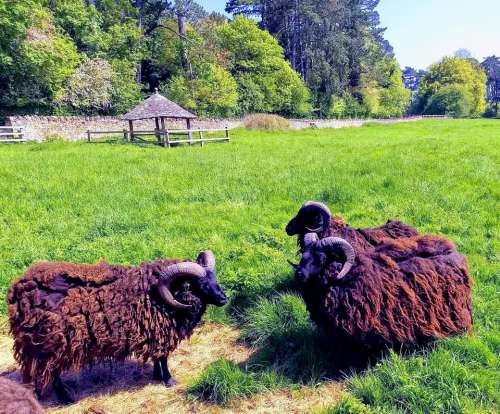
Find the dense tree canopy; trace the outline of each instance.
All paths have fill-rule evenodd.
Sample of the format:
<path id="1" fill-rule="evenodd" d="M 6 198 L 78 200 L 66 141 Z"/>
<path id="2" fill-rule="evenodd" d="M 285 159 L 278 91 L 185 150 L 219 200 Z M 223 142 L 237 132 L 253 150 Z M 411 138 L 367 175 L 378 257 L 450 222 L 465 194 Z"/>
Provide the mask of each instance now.
<path id="1" fill-rule="evenodd" d="M 437 94 L 441 101 L 448 102 L 453 100 L 447 95 L 443 97 L 444 92 L 451 94 L 454 98 L 459 96 L 462 101 L 461 108 L 467 108 L 469 110 L 459 116 L 478 116 L 484 113 L 486 106 L 485 95 L 486 97 L 486 74 L 479 64 L 470 59 L 466 59 L 455 57 L 446 57 L 440 62 L 430 66 L 428 71 L 421 81 L 419 92 L 420 103 L 421 107 L 425 113 L 434 114 L 436 106 L 433 98 Z M 447 89 L 443 92 L 442 88 L 454 86 Z"/>
<path id="2" fill-rule="evenodd" d="M 460 96 L 469 115 L 476 116 L 484 111 L 483 76 L 479 64 L 465 52 L 431 67 L 428 74 L 407 67 L 402 73 L 381 27 L 377 7 L 380 0 L 228 0 L 226 9 L 235 16 L 230 20 L 222 14 L 209 13 L 193 0 L 0 0 L 0 109 L 3 113 L 116 114 L 125 112 L 156 88 L 188 109 L 202 116 L 230 116 L 256 112 L 273 112 L 287 116 L 350 117 L 387 117 L 403 115 L 407 110 L 411 93 L 418 96 L 413 105 L 417 111 L 441 111 L 450 96 Z M 465 88 L 450 87 L 433 99 L 441 88 L 450 85 L 461 85 Z"/>

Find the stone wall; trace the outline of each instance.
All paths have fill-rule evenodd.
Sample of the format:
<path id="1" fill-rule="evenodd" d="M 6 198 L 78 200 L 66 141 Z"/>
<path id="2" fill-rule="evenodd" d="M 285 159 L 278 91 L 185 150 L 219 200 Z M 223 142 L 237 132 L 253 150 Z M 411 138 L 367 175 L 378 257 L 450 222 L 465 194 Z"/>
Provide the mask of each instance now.
<path id="1" fill-rule="evenodd" d="M 25 127 L 25 139 L 40 141 L 49 139 L 60 138 L 71 141 L 87 139 L 87 130 L 94 131 L 121 131 L 128 128 L 128 122 L 115 117 L 39 116 L 14 116 L 6 118 L 6 126 Z M 313 120 L 295 119 L 289 120 L 292 129 L 300 129 L 312 127 L 319 128 L 334 128 L 359 127 L 368 122 L 387 123 L 407 122 L 422 119 L 421 117 L 411 117 L 383 120 Z M 211 129 L 227 127 L 231 129 L 243 126 L 243 119 L 197 119 L 192 121 L 192 128 Z M 154 130 L 154 120 L 134 121 L 134 130 Z M 185 121 L 167 121 L 167 128 L 174 129 L 186 129 Z"/>

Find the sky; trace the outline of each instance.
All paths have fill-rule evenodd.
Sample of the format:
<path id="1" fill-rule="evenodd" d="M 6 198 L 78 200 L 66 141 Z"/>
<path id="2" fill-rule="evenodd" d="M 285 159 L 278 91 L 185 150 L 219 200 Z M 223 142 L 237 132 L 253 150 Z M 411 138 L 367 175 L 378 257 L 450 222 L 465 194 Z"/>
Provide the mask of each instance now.
<path id="1" fill-rule="evenodd" d="M 396 57 L 402 67 L 411 66 L 420 69 L 425 69 L 431 64 L 436 62 L 446 55 L 451 55 L 458 49 L 465 48 L 471 51 L 473 56 L 481 61 L 485 56 L 495 55 L 500 56 L 500 0 L 381 0 L 378 10 L 380 14 L 382 26 L 387 28 L 385 37 L 390 41 L 395 50 Z M 226 4 L 226 0 L 196 0 L 208 10 L 223 12 Z"/>

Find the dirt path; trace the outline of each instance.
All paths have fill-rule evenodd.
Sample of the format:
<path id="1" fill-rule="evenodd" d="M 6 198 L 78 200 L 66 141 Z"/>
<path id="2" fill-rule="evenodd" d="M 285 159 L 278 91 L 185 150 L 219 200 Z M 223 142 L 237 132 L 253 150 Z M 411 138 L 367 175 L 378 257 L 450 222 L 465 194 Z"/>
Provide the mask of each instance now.
<path id="1" fill-rule="evenodd" d="M 246 361 L 253 351 L 238 343 L 239 331 L 235 328 L 223 325 L 204 324 L 189 341 L 184 341 L 179 348 L 169 359 L 171 370 L 180 385 L 172 389 L 168 389 L 152 380 L 152 365 L 144 367 L 132 360 L 123 364 L 117 364 L 112 368 L 105 366 L 99 366 L 83 371 L 80 375 L 66 374 L 62 379 L 77 392 L 78 403 L 67 407 L 58 406 L 54 394 L 49 394 L 43 402 L 48 412 L 56 414 L 123 414 L 142 413 L 140 414 L 195 413 L 223 414 L 230 413 L 308 413 L 315 409 L 330 405 L 337 401 L 342 391 L 342 385 L 334 382 L 312 388 L 302 387 L 292 390 L 288 389 L 258 394 L 248 398 L 236 401 L 225 407 L 195 401 L 186 394 L 185 386 L 210 363 L 220 358 L 226 358 L 237 363 Z M 20 376 L 11 352 L 12 339 L 0 335 L 0 375 L 20 382 Z"/>

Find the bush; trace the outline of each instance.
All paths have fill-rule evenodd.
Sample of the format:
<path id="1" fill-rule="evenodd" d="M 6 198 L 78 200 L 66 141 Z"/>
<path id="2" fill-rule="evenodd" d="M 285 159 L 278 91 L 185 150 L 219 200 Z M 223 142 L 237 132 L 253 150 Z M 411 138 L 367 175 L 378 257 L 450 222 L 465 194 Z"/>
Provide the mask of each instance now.
<path id="1" fill-rule="evenodd" d="M 254 115 L 249 115 L 244 118 L 243 123 L 245 127 L 250 129 L 273 130 L 279 130 L 288 129 L 290 126 L 289 121 L 282 117 L 276 115 L 268 114 L 252 114 Z"/>
<path id="2" fill-rule="evenodd" d="M 206 368 L 199 377 L 192 382 L 188 387 L 188 393 L 193 396 L 212 403 L 225 404 L 236 398 L 242 398 L 252 394 L 269 390 L 285 385 L 284 381 L 273 372 L 253 373 L 246 372 L 232 362 L 224 359 L 221 359 L 213 363 Z"/>
<path id="3" fill-rule="evenodd" d="M 455 84 L 453 85 L 448 85 L 443 87 L 432 96 L 429 101 L 427 106 L 424 111 L 424 114 L 433 115 L 448 115 L 456 118 L 467 117 L 471 115 L 473 100 L 472 95 L 468 91 L 464 85 Z"/>

